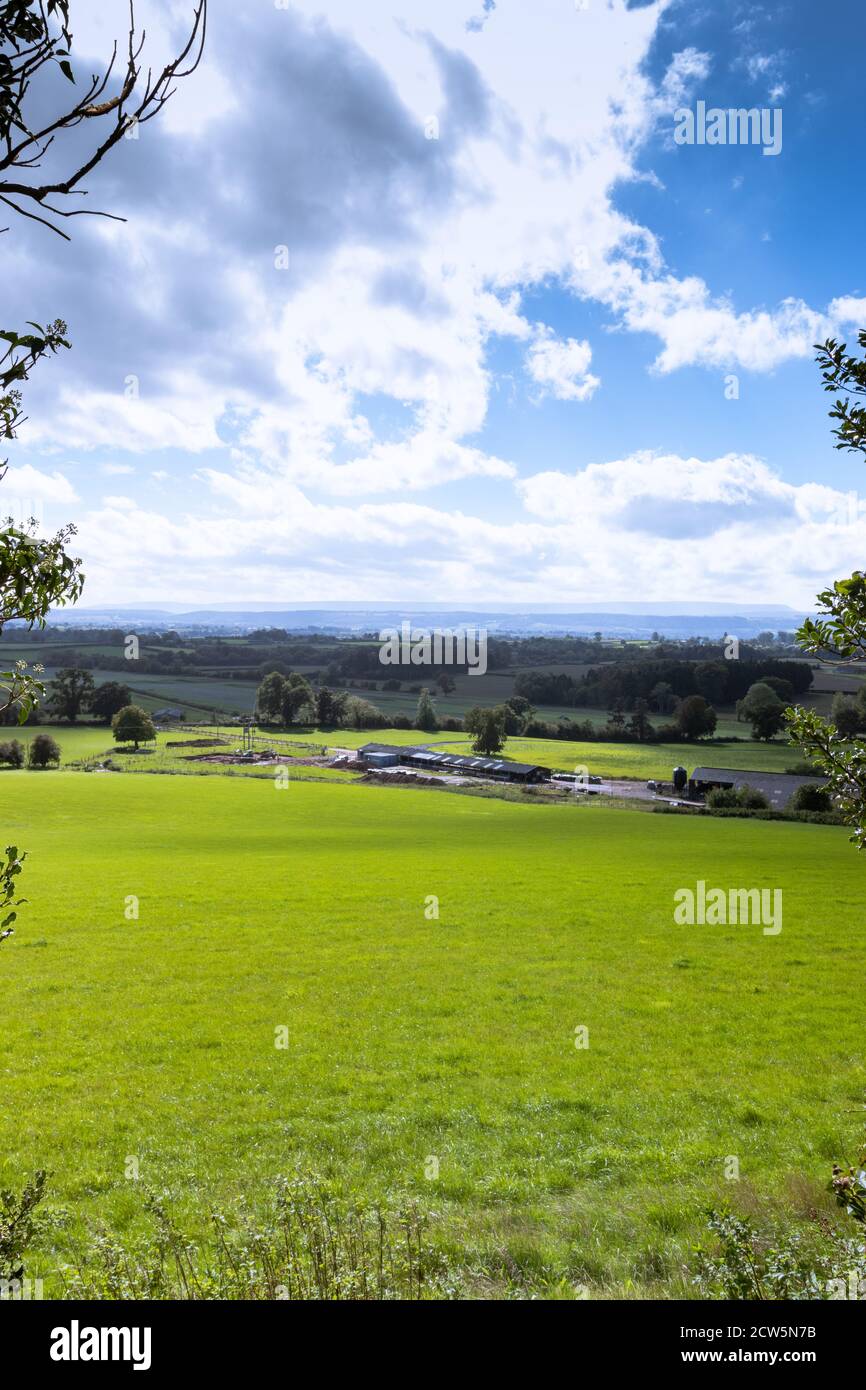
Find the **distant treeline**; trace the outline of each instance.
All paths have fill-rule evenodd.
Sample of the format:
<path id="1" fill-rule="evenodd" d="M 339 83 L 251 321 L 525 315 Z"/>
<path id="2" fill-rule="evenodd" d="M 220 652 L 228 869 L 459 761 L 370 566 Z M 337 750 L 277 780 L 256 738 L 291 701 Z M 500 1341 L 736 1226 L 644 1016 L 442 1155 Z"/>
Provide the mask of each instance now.
<path id="1" fill-rule="evenodd" d="M 487 638 L 487 667 L 490 672 L 515 674 L 517 692 L 541 705 L 610 707 L 616 702 L 647 698 L 657 683 L 668 683 L 677 697 L 700 692 L 712 703 L 734 703 L 755 679 L 754 671 L 770 674 L 783 669 L 798 692 L 808 666 L 768 657 L 766 648 L 741 642 L 739 661 L 724 661 L 722 642 L 709 640 L 659 641 L 643 648 L 633 643 L 604 643 L 598 638 L 568 637 Z M 466 666 L 384 666 L 381 661 L 378 633 L 340 637 L 329 634 L 292 635 L 281 629 L 260 629 L 243 637 L 191 636 L 171 630 L 140 633 L 140 653 L 135 665 L 136 673 L 159 675 L 203 675 L 224 680 L 258 681 L 274 670 L 286 675 L 304 669 L 311 679 L 336 687 L 355 682 L 397 678 L 404 682 L 435 683 L 438 674 L 460 675 Z M 0 643 L 35 646 L 34 659 L 67 667 L 130 673 L 130 664 L 122 654 L 128 633 L 118 628 L 87 630 L 7 628 Z M 549 668 L 570 665 L 591 666 L 585 677 L 551 673 Z M 767 633 L 768 646 L 787 653 L 788 647 Z M 703 672 L 697 685 L 689 673 L 689 664 Z M 794 677 L 788 676 L 788 667 L 797 669 Z"/>
<path id="2" fill-rule="evenodd" d="M 672 659 L 619 662 L 593 668 L 577 679 L 563 672 L 523 671 L 515 676 L 515 692 L 536 705 L 632 710 L 637 700 L 645 700 L 651 709 L 668 714 L 676 700 L 699 694 L 711 705 L 732 705 L 744 696 L 752 684 L 769 678 L 788 683 L 792 697 L 802 695 L 812 684 L 812 670 L 808 663 L 769 658 L 761 660 L 754 659 L 694 661 Z"/>

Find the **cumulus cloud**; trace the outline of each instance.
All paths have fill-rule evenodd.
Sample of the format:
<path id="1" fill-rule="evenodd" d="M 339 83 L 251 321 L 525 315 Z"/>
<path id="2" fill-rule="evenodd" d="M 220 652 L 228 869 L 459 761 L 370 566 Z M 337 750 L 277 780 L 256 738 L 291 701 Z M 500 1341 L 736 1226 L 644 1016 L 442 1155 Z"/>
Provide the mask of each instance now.
<path id="1" fill-rule="evenodd" d="M 59 471 L 46 473 L 29 464 L 16 467 L 9 467 L 2 479 L 2 492 L 0 496 L 0 512 L 12 498 L 18 503 L 24 502 L 53 503 L 61 505 L 71 505 L 79 500 L 76 491 L 65 475 Z"/>
<path id="2" fill-rule="evenodd" d="M 237 599 L 357 599 L 429 598 L 434 575 L 437 599 L 463 601 L 472 593 L 490 600 L 544 602 L 553 592 L 589 600 L 633 596 L 662 600 L 674 593 L 715 602 L 765 599 L 768 593 L 783 593 L 791 603 L 810 603 L 816 584 L 828 574 L 856 567 L 866 544 L 866 516 L 858 499 L 819 484 L 789 485 L 760 459 L 734 453 L 710 460 L 641 453 L 567 474 L 551 470 L 514 483 L 526 511 L 510 523 L 411 502 L 313 503 L 301 489 L 286 481 L 276 490 L 260 477 L 208 472 L 200 475 L 214 502 L 208 514 L 166 516 L 114 497 L 83 518 L 80 540 L 94 554 L 88 572 L 98 593 L 107 589 L 118 601 L 148 594 L 171 599 L 178 565 L 187 565 L 190 577 L 183 594 L 197 603 L 229 590 Z"/>
<path id="3" fill-rule="evenodd" d="M 541 326 L 527 354 L 527 370 L 532 379 L 555 397 L 562 400 L 585 401 L 591 398 L 600 384 L 600 379 L 589 372 L 593 351 L 588 341 L 571 338 L 560 340 L 546 326 Z"/>
<path id="4" fill-rule="evenodd" d="M 9 235 L 3 305 L 11 322 L 65 314 L 75 350 L 33 377 L 22 444 L 33 453 L 101 451 L 106 476 L 139 473 L 169 487 L 195 476 L 203 512 L 163 515 L 116 496 L 87 512 L 82 539 L 93 594 L 137 596 L 153 582 L 231 588 L 240 596 L 354 597 L 406 591 L 549 597 L 551 591 L 611 594 L 625 576 L 660 593 L 680 579 L 690 593 L 734 579 L 723 567 L 761 524 L 767 556 L 784 524 L 839 540 L 816 495 L 788 489 L 766 464 L 743 454 L 702 461 L 638 455 L 570 477 L 543 471 L 521 482 L 506 446 L 488 447 L 484 432 L 496 376 L 491 349 L 502 341 L 522 356 L 530 395 L 589 413 L 600 384 L 596 330 L 582 327 L 572 337 L 541 323 L 532 297 L 555 287 L 575 313 L 601 305 L 613 328 L 650 337 L 647 366 L 665 375 L 693 365 L 765 372 L 807 355 L 818 337 L 846 331 L 866 317 L 866 301 L 843 292 L 824 308 L 793 295 L 772 306 L 734 302 L 700 277 L 673 273 L 655 231 L 617 210 L 615 194 L 660 124 L 710 74 L 711 56 L 691 46 L 676 53 L 656 85 L 645 66 L 667 0 L 636 6 L 617 0 L 582 11 L 556 0 L 509 6 L 448 0 L 420 9 L 404 0 L 296 0 L 291 8 L 214 6 L 205 64 L 160 121 L 151 123 L 90 180 L 92 201 L 129 216 L 127 224 L 82 224 L 71 247 L 49 258 Z M 701 571 L 686 547 L 671 555 L 678 572 L 657 585 L 652 546 L 716 534 L 722 517 L 731 543 Z M 107 0 L 76 31 L 86 53 L 96 56 L 126 12 L 118 0 Z M 463 487 L 477 515 L 406 500 L 445 485 Z M 511 521 L 487 522 L 475 489 L 498 487 L 494 515 L 508 502 L 513 483 L 526 510 Z M 154 6 L 152 34 L 167 47 L 188 6 Z M 595 535 L 591 555 L 574 545 L 585 518 L 612 528 L 616 546 Z"/>
<path id="5" fill-rule="evenodd" d="M 558 471 L 543 472 L 517 482 L 517 489 L 528 512 L 549 521 L 564 518 L 660 536 L 710 535 L 736 522 L 791 520 L 798 489 L 782 481 L 764 462 L 752 456 L 731 454 L 710 461 L 642 451 L 625 459 L 589 466 L 571 476 Z"/>
<path id="6" fill-rule="evenodd" d="M 625 328 L 660 339 L 659 370 L 727 362 L 761 372 L 797 355 L 825 315 L 794 299 L 771 310 L 730 305 L 701 280 L 667 273 L 656 237 L 615 210 L 616 182 L 635 177 L 635 156 L 663 116 L 689 97 L 711 69 L 711 56 L 691 46 L 676 52 L 656 88 L 642 68 L 666 0 L 636 10 L 622 0 L 576 13 L 554 0 L 501 12 L 487 5 L 469 28 L 464 0 L 444 0 L 421 28 L 414 11 L 346 0 L 298 0 L 290 9 L 214 12 L 204 68 L 179 94 L 171 121 L 153 123 L 91 179 L 94 199 L 129 214 L 129 223 L 83 226 L 67 255 L 39 268 L 44 307 L 63 305 L 77 349 L 63 376 L 77 378 L 72 389 L 36 386 L 28 443 L 104 448 L 114 434 L 130 452 L 176 447 L 194 453 L 219 445 L 218 420 L 240 406 L 256 423 L 244 445 L 253 450 L 276 436 L 290 477 L 320 465 L 325 483 L 330 454 L 367 430 L 361 397 L 378 391 L 409 405 L 420 437 L 433 427 L 457 445 L 484 426 L 490 388 L 487 354 L 491 335 L 530 336 L 520 303 L 525 291 L 553 276 L 579 296 L 605 304 Z M 599 383 L 579 366 L 585 338 L 531 348 L 529 373 L 561 400 L 586 401 Z M 32 317 L 32 261 L 20 242 L 13 250 L 8 311 Z M 100 19 L 87 20 L 81 39 L 86 52 L 98 52 L 124 8 L 111 0 Z M 155 42 L 167 49 L 183 6 L 155 14 Z M 117 400 L 130 373 L 142 381 L 141 409 L 127 412 Z M 429 475 L 424 447 L 419 449 L 419 487 Z M 438 139 L 426 139 L 430 117 L 438 121 Z"/>
<path id="7" fill-rule="evenodd" d="M 697 277 L 651 276 L 637 266 L 621 263 L 611 267 L 603 298 L 620 310 L 629 329 L 652 333 L 665 344 L 653 363 L 656 370 L 666 374 L 691 365 L 710 367 L 738 366 L 754 372 L 768 372 L 786 361 L 811 356 L 814 342 L 862 324 L 866 312 L 866 300 L 851 296 L 836 298 L 821 312 L 810 307 L 801 299 L 790 297 L 773 308 L 738 311 L 726 297 L 713 297 L 704 281 Z"/>

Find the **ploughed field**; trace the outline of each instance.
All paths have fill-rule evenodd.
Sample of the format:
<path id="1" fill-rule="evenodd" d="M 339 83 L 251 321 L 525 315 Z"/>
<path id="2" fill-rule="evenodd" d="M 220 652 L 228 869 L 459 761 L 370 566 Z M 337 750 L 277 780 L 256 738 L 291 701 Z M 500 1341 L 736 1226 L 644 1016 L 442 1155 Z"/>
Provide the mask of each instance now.
<path id="1" fill-rule="evenodd" d="M 265 1204 L 277 1176 L 312 1172 L 371 1200 L 414 1198 L 432 1213 L 432 1237 L 474 1288 L 567 1291 L 587 1284 L 594 1295 L 689 1294 L 683 1271 L 712 1202 L 772 1201 L 799 1213 L 821 1203 L 831 1164 L 856 1149 L 866 1074 L 863 995 L 866 880 L 844 829 L 800 824 L 601 813 L 586 805 L 539 806 L 405 788 L 232 778 L 2 772 L 4 838 L 29 851 L 21 886 L 30 901 L 0 953 L 4 1036 L 0 1122 L 0 1187 L 18 1187 L 37 1167 L 50 1170 L 49 1201 L 68 1215 L 28 1267 L 51 1288 L 85 1229 L 107 1228 L 123 1242 L 144 1227 L 143 1189 L 169 1190 L 173 1207 L 194 1231 L 213 1207 Z M 710 887 L 782 889 L 783 931 L 768 937 L 759 925 L 676 926 L 674 893 L 701 880 Z M 729 1156 L 739 1159 L 740 1183 L 724 1180 Z"/>

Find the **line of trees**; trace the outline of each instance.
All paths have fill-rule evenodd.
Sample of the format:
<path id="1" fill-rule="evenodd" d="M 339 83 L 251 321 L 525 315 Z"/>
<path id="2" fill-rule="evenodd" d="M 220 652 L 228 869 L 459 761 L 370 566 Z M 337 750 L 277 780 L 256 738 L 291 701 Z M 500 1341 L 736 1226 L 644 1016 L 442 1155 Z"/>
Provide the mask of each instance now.
<path id="1" fill-rule="evenodd" d="M 53 717 L 75 723 L 83 712 L 91 713 L 96 719 L 107 724 L 111 722 L 115 714 L 132 703 L 131 692 L 127 686 L 118 682 L 106 682 L 97 686 L 90 671 L 75 667 L 59 670 L 51 683 L 47 707 Z"/>
<path id="2" fill-rule="evenodd" d="M 717 727 L 717 712 L 700 693 L 678 699 L 669 688 L 652 703 L 672 712 L 672 721 L 655 728 L 650 719 L 650 701 L 637 697 L 630 712 L 614 708 L 605 726 L 561 717 L 557 722 L 541 720 L 527 696 L 517 693 L 498 706 L 474 706 L 462 718 L 439 718 L 429 689 L 421 688 L 414 718 L 404 714 L 387 714 L 369 701 L 323 686 L 315 688 L 303 674 L 272 672 L 258 685 L 256 715 L 262 724 L 280 727 L 301 726 L 367 728 L 414 728 L 422 732 L 453 731 L 471 735 L 475 752 L 491 755 L 501 751 L 509 735 L 583 742 L 604 741 L 647 742 L 696 741 L 713 736 Z M 781 729 L 785 704 L 782 697 L 790 688 L 784 680 L 771 677 L 769 685 L 752 687 L 742 703 L 742 719 L 752 719 L 754 737 L 770 738 Z M 761 701 L 769 701 L 770 709 Z"/>
<path id="3" fill-rule="evenodd" d="M 630 710 L 638 699 L 646 700 L 653 713 L 672 714 L 676 700 L 699 694 L 711 705 L 734 705 L 759 680 L 780 681 L 789 700 L 802 695 L 812 684 L 812 670 L 808 663 L 781 659 L 688 661 L 673 659 L 619 662 L 593 668 L 577 679 L 565 672 L 522 671 L 515 678 L 515 691 L 535 704 L 574 707 L 611 708 L 617 704 Z"/>
<path id="4" fill-rule="evenodd" d="M 387 715 L 372 702 L 344 691 L 336 691 L 325 685 L 314 687 L 305 675 L 297 672 L 282 673 L 274 670 L 262 680 L 257 690 L 256 715 L 261 724 L 280 727 L 313 724 L 320 728 L 346 727 L 357 729 L 394 727 L 396 718 Z M 420 691 L 414 726 L 423 731 L 435 731 L 440 725 L 429 689 L 424 688 Z M 413 721 L 407 720 L 407 726 L 413 726 Z"/>

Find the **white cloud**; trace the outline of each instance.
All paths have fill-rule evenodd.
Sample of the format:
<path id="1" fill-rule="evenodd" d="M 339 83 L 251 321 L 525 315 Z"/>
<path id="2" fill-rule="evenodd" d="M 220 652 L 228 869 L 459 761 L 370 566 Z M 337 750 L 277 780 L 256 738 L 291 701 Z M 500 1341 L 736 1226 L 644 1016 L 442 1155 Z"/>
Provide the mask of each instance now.
<path id="1" fill-rule="evenodd" d="M 861 563 L 866 537 L 866 503 L 820 484 L 789 485 L 760 459 L 734 453 L 710 460 L 642 453 L 568 474 L 549 470 L 514 484 L 526 510 L 521 518 L 506 523 L 410 502 L 315 503 L 288 481 L 276 488 L 259 478 L 209 473 L 203 476 L 215 504 L 207 515 L 159 515 L 118 497 L 84 518 L 80 540 L 93 557 L 87 568 L 93 598 L 136 599 L 143 593 L 167 598 L 176 592 L 179 569 L 188 575 L 182 592 L 194 603 L 228 591 L 238 600 L 357 599 L 430 598 L 433 575 L 437 599 L 464 601 L 468 593 L 488 601 L 571 601 L 625 598 L 666 599 L 675 594 L 716 602 L 772 599 L 807 604 L 824 581 Z"/>
<path id="2" fill-rule="evenodd" d="M 17 504 L 33 502 L 70 505 L 78 501 L 77 493 L 65 475 L 58 471 L 46 474 L 28 463 L 17 467 L 9 467 L 2 479 L 2 491 L 0 495 L 0 513 L 9 501 L 14 499 Z"/>
<path id="3" fill-rule="evenodd" d="M 405 1 L 297 0 L 291 9 L 214 7 L 205 66 L 171 104 L 172 120 L 152 123 L 112 167 L 130 223 L 81 228 L 73 249 L 80 332 L 93 335 L 65 362 L 59 392 L 31 415 L 21 439 L 32 448 L 111 451 L 107 477 L 136 471 L 117 455 L 147 456 L 150 477 L 165 482 L 159 451 L 184 452 L 207 490 L 196 514 L 162 516 L 123 496 L 86 515 L 81 538 L 93 598 L 176 592 L 263 597 L 451 596 L 610 597 L 632 583 L 647 595 L 785 594 L 785 582 L 800 585 L 821 541 L 837 559 L 849 553 L 850 532 L 832 520 L 836 497 L 789 487 L 759 459 L 730 453 L 709 461 L 640 454 L 570 476 L 545 471 L 518 482 L 513 461 L 484 447 L 496 338 L 518 348 L 537 395 L 581 406 L 599 389 L 591 342 L 535 323 L 534 292 L 570 291 L 576 319 L 583 301 L 606 308 L 613 328 L 652 337 L 655 371 L 729 367 L 762 373 L 811 354 L 814 341 L 866 321 L 866 301 L 843 293 L 822 310 L 793 294 L 774 306 L 734 303 L 697 275 L 676 275 L 665 263 L 661 238 L 616 209 L 620 182 L 657 177 L 637 169 L 647 141 L 710 73 L 711 57 L 693 47 L 679 51 L 656 87 L 644 67 L 666 0 L 630 9 L 623 0 L 578 10 L 564 0 L 481 7 L 454 0 L 420 8 Z M 486 522 L 472 487 L 473 516 L 407 501 L 409 495 L 468 480 L 501 486 L 492 515 L 501 516 L 513 482 L 526 509 L 513 521 Z M 106 27 L 91 16 L 82 32 L 84 52 L 97 53 Z M 780 85 L 778 66 L 758 53 L 752 77 Z M 15 252 L 9 284 L 26 280 L 27 256 Z M 424 140 L 424 122 L 437 115 L 439 140 Z M 291 252 L 286 271 L 273 263 L 278 243 Z M 128 400 L 123 384 L 134 375 L 140 398 Z M 168 42 L 164 10 L 153 39 Z"/>
<path id="4" fill-rule="evenodd" d="M 549 329 L 541 325 L 527 355 L 527 369 L 532 379 L 552 395 L 561 400 L 585 401 L 591 398 L 600 384 L 600 379 L 589 372 L 592 350 L 588 341 L 571 338 L 561 340 Z"/>
<path id="5" fill-rule="evenodd" d="M 240 68 L 236 18 L 214 13 L 204 68 L 181 92 L 193 92 L 204 114 L 196 126 L 187 100 L 179 123 L 149 127 L 147 147 L 123 153 L 142 162 L 162 150 L 177 165 L 190 150 L 199 179 L 196 203 L 175 196 L 170 218 L 142 203 L 127 228 L 111 223 L 92 232 L 105 250 L 135 267 L 125 283 L 132 302 L 154 331 L 178 317 L 178 294 L 189 293 L 179 256 L 218 261 L 228 323 L 207 335 L 200 362 L 163 340 L 159 383 L 143 381 L 138 404 L 89 388 L 61 395 L 55 418 L 30 427 L 30 442 L 88 448 L 116 444 L 135 453 L 175 447 L 194 454 L 219 445 L 217 423 L 224 411 L 240 403 L 249 415 L 237 443 L 269 466 L 343 491 L 350 475 L 331 465 L 334 452 L 362 457 L 393 448 L 366 414 L 364 397 L 383 394 L 406 408 L 406 458 L 418 460 L 417 475 L 398 469 L 399 487 L 423 488 L 444 478 L 488 472 L 477 447 L 454 458 L 485 422 L 491 379 L 486 359 L 491 333 L 527 340 L 533 331 L 520 310 L 524 292 L 552 277 L 608 307 L 626 329 L 659 338 L 658 370 L 730 364 L 761 372 L 807 352 L 826 316 L 793 297 L 774 309 L 734 307 L 698 278 L 667 273 L 656 237 L 614 209 L 616 182 L 637 177 L 635 163 L 645 141 L 710 72 L 711 56 L 691 46 L 676 52 L 656 89 L 642 68 L 667 0 L 629 10 L 624 0 L 579 11 L 558 0 L 487 10 L 483 32 L 468 24 L 465 0 L 443 0 L 421 28 L 414 8 L 341 0 L 297 0 L 293 8 L 245 17 Z M 258 167 L 231 143 L 247 139 L 238 112 L 301 52 L 300 80 L 279 86 L 284 138 L 262 153 L 261 183 L 235 189 L 226 162 L 242 160 L 248 178 L 259 178 Z M 585 340 L 532 346 L 528 370 L 552 394 L 577 403 L 590 397 L 599 381 L 580 366 Z M 336 106 L 315 75 L 322 61 L 358 87 Z M 112 0 L 111 15 L 84 28 L 84 50 L 96 53 L 121 13 Z M 330 161 L 289 137 L 312 119 Z M 782 55 L 750 54 L 748 71 L 756 78 L 778 68 Z M 443 471 L 430 467 L 430 437 L 452 445 Z M 276 271 L 272 253 L 277 234 L 291 245 L 288 270 Z M 269 235 L 243 211 L 244 196 L 267 213 Z M 440 139 L 425 142 L 422 128 L 430 113 L 439 118 Z M 164 48 L 171 37 L 164 22 L 154 29 L 153 42 Z M 246 219 L 236 245 L 225 238 L 237 218 Z M 231 71 L 236 90 L 227 102 L 225 74 Z M 310 241 L 291 230 L 310 221 Z M 287 148 L 294 163 L 274 173 Z"/>
<path id="6" fill-rule="evenodd" d="M 621 262 L 611 267 L 604 298 L 621 311 L 628 329 L 653 333 L 665 344 L 654 365 L 659 372 L 668 373 L 693 364 L 708 367 L 738 366 L 756 372 L 768 372 L 786 361 L 811 356 L 814 342 L 863 323 L 866 301 L 849 296 L 833 300 L 824 312 L 811 309 L 803 300 L 791 297 L 772 309 L 737 311 L 725 297 L 713 298 L 704 281 L 698 278 L 651 277 L 636 267 Z"/>
<path id="7" fill-rule="evenodd" d="M 652 113 L 658 118 L 671 114 L 689 99 L 697 83 L 707 78 L 712 67 L 710 55 L 690 47 L 674 54 L 660 85 L 658 92 L 651 104 Z"/>
<path id="8" fill-rule="evenodd" d="M 731 454 L 709 461 L 643 451 L 624 459 L 602 464 L 592 464 L 572 475 L 550 470 L 521 480 L 516 485 L 527 511 L 548 521 L 565 518 L 627 529 L 666 534 L 681 527 L 685 513 L 696 507 L 705 519 L 699 530 L 707 535 L 727 524 L 734 513 L 746 519 L 757 510 L 789 514 L 797 490 L 784 482 L 761 461 L 751 456 Z"/>
<path id="9" fill-rule="evenodd" d="M 139 454 L 165 448 L 177 448 L 193 454 L 221 445 L 215 426 L 222 409 L 221 399 L 207 393 L 204 383 L 178 384 L 177 393 L 157 399 L 129 398 L 122 393 L 94 392 L 82 394 L 64 386 L 60 391 L 59 404 L 63 412 L 62 421 L 49 418 L 30 418 L 20 432 L 21 440 L 29 446 L 57 447 L 61 442 L 67 447 L 81 451 L 103 448 Z M 135 468 L 109 463 L 101 470 L 107 474 L 133 473 Z"/>

